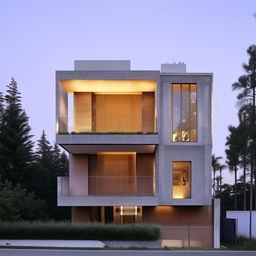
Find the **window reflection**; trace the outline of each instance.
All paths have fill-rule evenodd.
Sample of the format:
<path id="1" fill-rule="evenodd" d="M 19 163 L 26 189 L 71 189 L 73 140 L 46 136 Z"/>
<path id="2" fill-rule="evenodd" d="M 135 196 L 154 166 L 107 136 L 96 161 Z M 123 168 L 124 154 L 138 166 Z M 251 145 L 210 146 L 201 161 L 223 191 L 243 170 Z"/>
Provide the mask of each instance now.
<path id="1" fill-rule="evenodd" d="M 196 107 L 197 103 L 197 88 L 196 84 L 171 84 L 172 94 L 172 141 L 181 142 L 191 142 L 196 141 L 197 133 L 197 111 Z"/>

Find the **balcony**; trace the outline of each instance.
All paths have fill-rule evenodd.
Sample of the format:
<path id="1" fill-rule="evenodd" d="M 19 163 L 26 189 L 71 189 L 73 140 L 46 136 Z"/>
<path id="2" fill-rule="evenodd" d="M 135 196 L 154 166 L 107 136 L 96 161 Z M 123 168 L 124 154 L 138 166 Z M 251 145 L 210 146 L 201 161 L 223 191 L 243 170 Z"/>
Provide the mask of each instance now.
<path id="1" fill-rule="evenodd" d="M 60 80 L 57 89 L 57 125 L 56 129 L 57 134 L 78 133 L 137 133 L 156 133 L 156 110 L 155 99 L 156 81 L 152 80 L 64 80 Z"/>
<path id="2" fill-rule="evenodd" d="M 94 147 L 91 145 L 97 144 L 101 144 L 114 145 L 105 148 L 101 146 L 101 148 L 96 147 L 98 151 L 123 151 L 118 144 L 143 144 L 146 146 L 141 146 L 136 149 L 127 147 L 127 151 L 135 151 L 148 153 L 150 152 L 154 152 L 155 148 L 154 144 L 155 145 L 159 143 L 159 135 L 153 132 L 142 132 L 141 128 L 141 124 L 136 126 L 135 124 L 141 123 L 141 120 L 136 119 L 129 117 L 112 117 L 106 116 L 107 123 L 102 120 L 100 122 L 106 124 L 107 128 L 105 130 L 97 128 L 96 124 L 92 126 L 95 128 L 85 131 L 87 130 L 80 127 L 78 130 L 78 125 L 75 125 L 76 121 L 75 121 L 74 117 L 63 119 L 59 119 L 59 123 L 65 124 L 67 127 L 67 132 L 57 134 L 56 138 L 56 142 L 64 147 L 68 152 L 73 153 L 91 153 L 95 152 Z M 89 146 L 85 146 L 88 144 Z"/>
<path id="3" fill-rule="evenodd" d="M 58 206 L 87 206 L 100 205 L 104 206 L 123 205 L 157 205 L 158 199 L 155 195 L 156 194 L 155 190 L 156 178 L 155 176 L 88 176 L 83 178 L 79 177 L 58 177 Z"/>

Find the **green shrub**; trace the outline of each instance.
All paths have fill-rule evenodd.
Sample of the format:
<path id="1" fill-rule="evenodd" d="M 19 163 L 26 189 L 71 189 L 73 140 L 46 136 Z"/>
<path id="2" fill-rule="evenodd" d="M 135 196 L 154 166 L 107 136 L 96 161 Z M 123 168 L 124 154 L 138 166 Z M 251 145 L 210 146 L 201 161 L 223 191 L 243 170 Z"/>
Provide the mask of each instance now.
<path id="1" fill-rule="evenodd" d="M 246 237 L 241 235 L 242 236 L 238 236 L 237 239 L 237 244 L 247 246 L 253 246 L 251 245 L 255 246 L 256 244 L 256 239 L 254 238 L 250 239 Z"/>
<path id="2" fill-rule="evenodd" d="M 10 182 L 6 181 L 3 184 L 0 180 L 0 221 L 15 221 L 26 220 L 30 221 L 38 219 L 44 220 L 48 217 L 46 214 L 47 210 L 47 206 L 45 201 L 36 198 L 34 193 L 30 193 L 24 188 L 20 185 L 13 186 Z"/>
<path id="3" fill-rule="evenodd" d="M 151 224 L 127 224 L 123 225 L 111 224 L 91 223 L 83 224 L 73 224 L 65 222 L 0 222 L 0 239 L 46 239 L 81 240 L 101 240 L 142 241 L 152 241 L 160 239 L 160 230 L 159 226 Z"/>

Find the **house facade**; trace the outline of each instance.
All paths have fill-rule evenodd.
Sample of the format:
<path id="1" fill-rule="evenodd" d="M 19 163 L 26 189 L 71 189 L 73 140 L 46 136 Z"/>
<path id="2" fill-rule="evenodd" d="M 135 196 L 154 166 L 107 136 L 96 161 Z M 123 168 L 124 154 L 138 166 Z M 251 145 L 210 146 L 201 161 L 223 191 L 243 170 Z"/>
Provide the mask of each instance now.
<path id="1" fill-rule="evenodd" d="M 182 247 L 218 247 L 219 235 L 218 230 L 219 204 L 212 201 L 211 188 L 212 110 L 212 73 L 187 73 L 185 64 L 163 64 L 160 71 L 131 71 L 129 61 L 75 61 L 75 69 L 68 71 L 56 71 L 56 142 L 69 153 L 69 177 L 58 177 L 58 206 L 71 206 L 73 223 L 98 221 L 104 223 L 155 223 L 161 225 L 163 245 Z"/>

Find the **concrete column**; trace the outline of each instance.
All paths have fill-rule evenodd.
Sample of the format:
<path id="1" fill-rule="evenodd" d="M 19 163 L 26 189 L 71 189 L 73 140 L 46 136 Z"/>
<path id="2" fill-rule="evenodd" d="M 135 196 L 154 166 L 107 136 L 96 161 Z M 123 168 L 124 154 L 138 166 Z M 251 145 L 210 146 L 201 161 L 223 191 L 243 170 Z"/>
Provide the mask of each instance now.
<path id="1" fill-rule="evenodd" d="M 59 84 L 58 86 L 57 95 L 57 103 L 56 110 L 57 120 L 56 120 L 58 125 L 57 128 L 57 133 L 68 132 L 68 97 L 67 93 L 63 87 Z"/>
<path id="2" fill-rule="evenodd" d="M 70 196 L 88 196 L 88 155 L 82 154 L 70 154 L 69 161 L 69 192 Z"/>
<path id="3" fill-rule="evenodd" d="M 213 199 L 213 229 L 214 227 L 213 234 L 214 232 L 213 236 L 214 242 L 213 240 L 214 248 L 220 248 L 220 199 Z"/>

